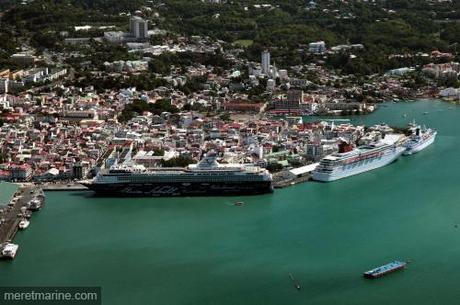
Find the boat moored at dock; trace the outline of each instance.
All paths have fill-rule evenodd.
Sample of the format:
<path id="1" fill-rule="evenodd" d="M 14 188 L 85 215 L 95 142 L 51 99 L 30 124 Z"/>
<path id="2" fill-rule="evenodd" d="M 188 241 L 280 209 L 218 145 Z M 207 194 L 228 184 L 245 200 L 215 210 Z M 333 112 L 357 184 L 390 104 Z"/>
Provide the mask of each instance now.
<path id="1" fill-rule="evenodd" d="M 32 199 L 29 203 L 28 205 L 28 209 L 32 211 L 36 211 L 40 210 L 42 206 L 42 202 L 40 200 L 36 199 Z"/>
<path id="2" fill-rule="evenodd" d="M 30 221 L 24 218 L 24 219 L 21 220 L 18 225 L 19 229 L 23 230 L 27 228 L 28 228 L 29 224 L 30 226 Z"/>
<path id="3" fill-rule="evenodd" d="M 5 243 L 4 243 L 0 246 L 1 252 L 1 257 L 7 259 L 14 259 L 18 250 L 19 246 L 15 244 L 7 242 Z"/>
<path id="4" fill-rule="evenodd" d="M 111 196 L 115 195 L 130 196 L 192 196 L 197 195 L 201 196 L 210 195 L 247 195 L 268 193 L 273 191 L 272 184 L 272 176 L 266 169 L 250 164 L 219 164 L 214 156 L 207 156 L 197 164 L 193 164 L 183 168 L 147 168 L 138 164 L 131 164 L 112 167 L 107 171 L 100 172 L 93 180 L 80 182 L 98 194 Z"/>
<path id="5" fill-rule="evenodd" d="M 312 178 L 315 180 L 325 182 L 333 181 L 362 173 L 388 165 L 400 157 L 405 150 L 400 144 L 402 140 L 402 135 L 396 134 L 390 134 L 378 141 L 365 145 L 354 148 L 351 144 L 343 143 L 339 144 L 339 152 L 325 157 L 321 160 L 319 166 L 313 171 Z"/>
<path id="6" fill-rule="evenodd" d="M 395 271 L 403 269 L 406 267 L 407 263 L 402 261 L 394 261 L 379 267 L 370 270 L 363 273 L 363 276 L 366 278 L 373 279 L 381 277 L 389 273 L 395 272 Z"/>

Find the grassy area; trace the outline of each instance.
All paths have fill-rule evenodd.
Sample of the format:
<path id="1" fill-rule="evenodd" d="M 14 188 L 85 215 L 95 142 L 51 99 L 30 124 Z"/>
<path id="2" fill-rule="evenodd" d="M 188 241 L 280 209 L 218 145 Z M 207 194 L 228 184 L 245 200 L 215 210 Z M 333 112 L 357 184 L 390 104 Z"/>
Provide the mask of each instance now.
<path id="1" fill-rule="evenodd" d="M 237 40 L 233 42 L 233 45 L 237 45 L 241 47 L 248 47 L 252 45 L 254 41 L 252 40 Z"/>

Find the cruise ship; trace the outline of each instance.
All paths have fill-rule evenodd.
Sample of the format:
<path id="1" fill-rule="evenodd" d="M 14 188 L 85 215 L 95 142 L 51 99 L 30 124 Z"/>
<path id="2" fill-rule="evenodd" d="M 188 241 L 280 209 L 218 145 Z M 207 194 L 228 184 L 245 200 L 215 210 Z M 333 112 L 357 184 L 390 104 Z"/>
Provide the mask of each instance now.
<path id="1" fill-rule="evenodd" d="M 346 143 L 339 144 L 339 152 L 325 157 L 321 160 L 317 168 L 313 171 L 312 176 L 314 180 L 326 182 L 333 181 L 379 168 L 391 163 L 402 155 L 406 148 L 400 145 L 402 135 L 392 134 L 387 134 L 384 138 L 366 145 L 360 146 L 355 148 L 351 145 Z"/>
<path id="2" fill-rule="evenodd" d="M 437 134 L 437 130 L 423 128 L 415 123 L 410 123 L 409 127 L 412 133 L 409 137 L 408 141 L 405 144 L 406 150 L 403 155 L 411 155 L 416 153 L 424 149 L 433 143 L 435 139 Z"/>
<path id="3" fill-rule="evenodd" d="M 131 196 L 189 196 L 220 195 L 247 195 L 268 193 L 273 191 L 272 184 L 272 175 L 265 169 L 257 166 L 244 164 L 219 164 L 214 156 L 207 156 L 197 164 L 193 164 L 183 168 L 146 168 L 142 165 L 137 164 L 123 165 L 111 167 L 108 171 L 101 171 L 93 180 L 80 182 L 85 186 L 99 194 L 112 196 L 116 195 Z"/>

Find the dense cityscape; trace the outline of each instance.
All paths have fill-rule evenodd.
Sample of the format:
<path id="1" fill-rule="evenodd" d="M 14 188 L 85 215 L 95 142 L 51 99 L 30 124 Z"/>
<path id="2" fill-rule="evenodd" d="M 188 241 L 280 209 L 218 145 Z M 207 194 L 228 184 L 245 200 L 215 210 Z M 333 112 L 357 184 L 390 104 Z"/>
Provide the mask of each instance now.
<path id="1" fill-rule="evenodd" d="M 126 156 L 126 150 L 135 161 L 151 166 L 197 163 L 208 150 L 216 150 L 223 163 L 257 163 L 274 171 L 298 167 L 317 161 L 339 147 L 331 148 L 330 138 L 320 136 L 318 143 L 317 124 L 304 124 L 302 116 L 330 116 L 372 113 L 384 101 L 400 101 L 423 97 L 441 97 L 454 100 L 460 97 L 457 88 L 447 86 L 456 82 L 460 68 L 452 52 L 443 52 L 434 48 L 429 52 L 394 54 L 387 56 L 402 61 L 416 60 L 424 65 L 398 67 L 381 73 L 362 76 L 344 73 L 343 69 L 332 69 L 326 62 L 332 58 L 357 59 L 368 51 L 364 44 L 341 44 L 330 46 L 324 41 L 305 41 L 304 47 L 298 51 L 308 57 L 309 61 L 299 65 L 281 66 L 270 52 L 276 45 L 268 47 L 260 53 L 258 62 L 241 56 L 245 48 L 206 36 L 181 35 L 162 28 L 158 6 L 141 6 L 133 14 L 119 13 L 127 23 L 119 27 L 108 24 L 96 26 L 80 24 L 69 31 L 59 31 L 59 47 L 42 49 L 23 44 L 20 52 L 10 54 L 2 64 L 0 89 L 3 93 L 0 99 L 1 123 L 0 180 L 44 181 L 82 179 L 113 162 L 114 156 Z M 254 4 L 250 10 L 280 10 L 270 5 Z M 310 1 L 308 10 L 317 10 L 316 4 Z M 217 6 L 227 4 L 218 2 L 208 5 Z M 37 3 L 23 3 L 26 8 Z"/>

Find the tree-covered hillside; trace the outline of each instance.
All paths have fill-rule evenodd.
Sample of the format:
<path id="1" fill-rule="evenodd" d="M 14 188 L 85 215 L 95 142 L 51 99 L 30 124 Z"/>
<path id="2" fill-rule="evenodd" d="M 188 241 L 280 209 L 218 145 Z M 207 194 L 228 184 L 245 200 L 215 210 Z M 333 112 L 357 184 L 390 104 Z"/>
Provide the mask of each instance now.
<path id="1" fill-rule="evenodd" d="M 26 5 L 18 5 L 2 13 L 0 32 L 13 33 L 13 37 L 29 37 L 35 45 L 45 44 L 41 47 L 52 48 L 58 45 L 59 38 L 54 34 L 60 31 L 68 31 L 72 26 L 86 24 L 111 24 L 127 29 L 127 17 L 124 13 L 131 13 L 141 9 L 146 18 L 150 19 L 152 27 L 156 26 L 178 34 L 191 35 L 205 35 L 231 43 L 244 41 L 246 47 L 245 54 L 248 58 L 257 60 L 262 49 L 268 48 L 282 65 L 296 64 L 307 60 L 306 55 L 302 51 L 309 42 L 323 40 L 330 46 L 335 44 L 358 43 L 365 45 L 365 52 L 352 64 L 365 72 L 376 72 L 399 65 L 388 60 L 388 55 L 400 53 L 428 52 L 437 49 L 443 51 L 456 51 L 456 44 L 460 42 L 460 23 L 455 19 L 460 17 L 460 1 L 442 2 L 423 0 L 348 1 L 330 0 L 325 1 L 285 0 L 228 0 L 217 3 L 199 0 L 35 0 Z M 5 54 L 11 51 L 11 46 L 7 47 L 0 46 L 0 54 Z M 0 0 L 11 4 L 11 0 Z"/>

